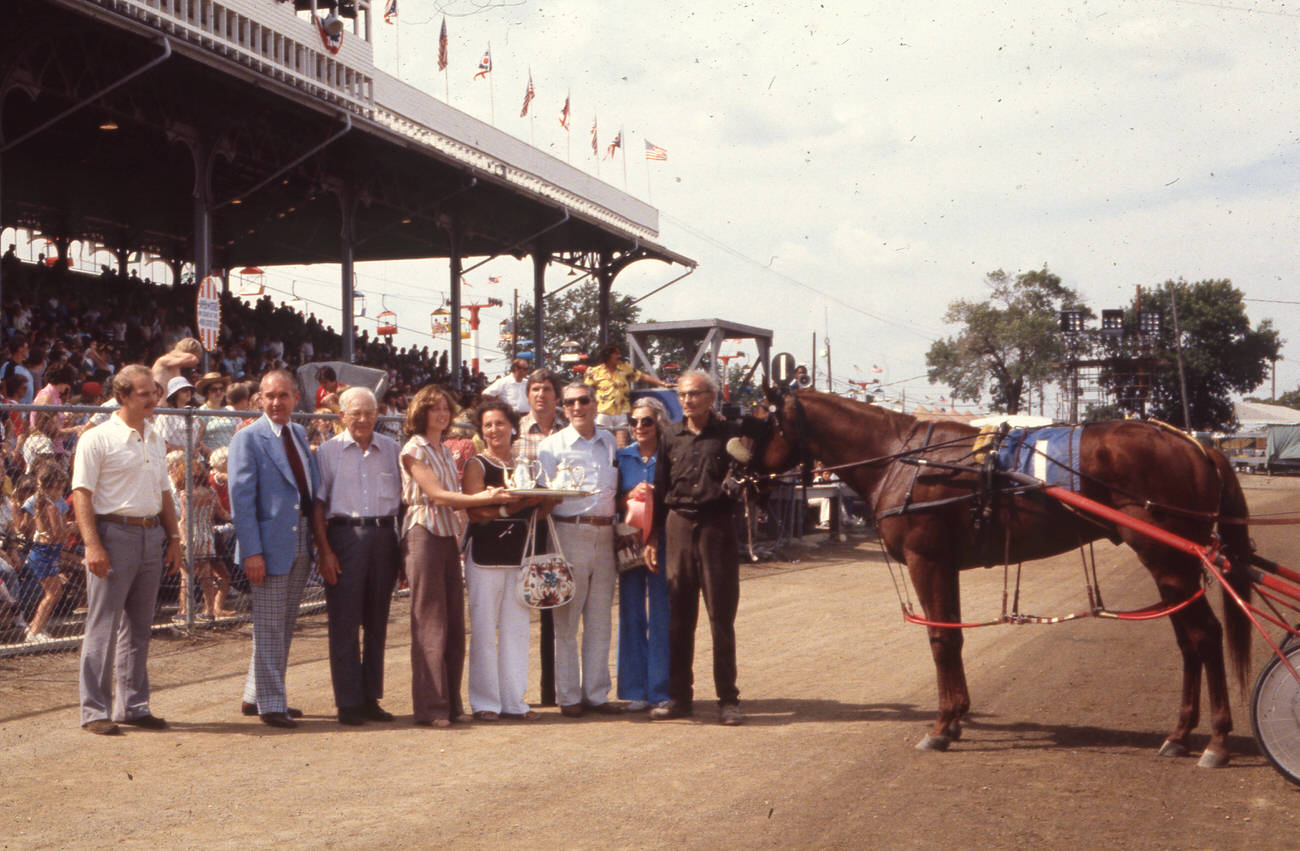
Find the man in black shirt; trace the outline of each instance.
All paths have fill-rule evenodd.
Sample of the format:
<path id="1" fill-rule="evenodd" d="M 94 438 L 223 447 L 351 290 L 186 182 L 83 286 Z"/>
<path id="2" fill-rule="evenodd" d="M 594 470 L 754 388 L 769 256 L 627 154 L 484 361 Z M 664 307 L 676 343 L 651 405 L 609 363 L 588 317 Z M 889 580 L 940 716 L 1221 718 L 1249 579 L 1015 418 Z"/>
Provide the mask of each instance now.
<path id="1" fill-rule="evenodd" d="M 739 597 L 738 550 L 732 518 L 732 501 L 722 488 L 730 464 L 725 444 L 740 433 L 738 427 L 722 419 L 712 409 L 718 389 L 712 376 L 692 370 L 679 380 L 678 391 L 684 419 L 666 430 L 656 464 L 654 522 L 666 529 L 666 565 L 670 605 L 670 701 L 649 713 L 652 721 L 690 716 L 693 709 L 693 660 L 699 596 L 702 590 L 710 622 L 714 651 L 714 676 L 722 725 L 735 726 L 744 723 L 738 702 L 734 624 Z M 654 545 L 646 547 L 646 564 L 658 570 Z M 657 541 L 657 528 L 647 540 Z"/>

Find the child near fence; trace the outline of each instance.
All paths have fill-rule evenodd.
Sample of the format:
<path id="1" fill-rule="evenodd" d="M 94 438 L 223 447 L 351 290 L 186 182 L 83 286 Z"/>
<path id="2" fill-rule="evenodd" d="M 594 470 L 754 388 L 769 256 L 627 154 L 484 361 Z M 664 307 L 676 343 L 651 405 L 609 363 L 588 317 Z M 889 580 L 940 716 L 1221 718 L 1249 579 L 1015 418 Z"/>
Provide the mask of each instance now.
<path id="1" fill-rule="evenodd" d="M 53 462 L 45 462 L 36 469 L 37 491 L 23 504 L 23 510 L 31 516 L 32 541 L 25 564 L 26 570 L 39 581 L 43 595 L 30 621 L 26 638 L 26 643 L 45 643 L 53 640 L 45 628 L 68 579 L 61 571 L 61 556 L 68 541 L 72 526 L 68 519 L 69 507 L 65 499 L 68 483 L 68 476 L 61 466 Z"/>
<path id="2" fill-rule="evenodd" d="M 208 472 L 202 460 L 196 456 L 191 476 L 192 491 L 187 500 L 185 491 L 184 450 L 173 450 L 168 456 L 169 472 L 172 477 L 178 504 L 182 542 L 186 555 L 192 552 L 194 575 L 202 594 L 203 604 L 200 616 L 205 618 L 230 617 L 237 613 L 227 608 L 226 600 L 230 585 L 230 577 L 223 562 L 218 558 L 214 542 L 214 524 L 219 521 L 224 522 L 229 518 L 209 484 Z M 177 617 L 184 618 L 192 596 L 191 585 L 182 571 L 181 602 Z"/>

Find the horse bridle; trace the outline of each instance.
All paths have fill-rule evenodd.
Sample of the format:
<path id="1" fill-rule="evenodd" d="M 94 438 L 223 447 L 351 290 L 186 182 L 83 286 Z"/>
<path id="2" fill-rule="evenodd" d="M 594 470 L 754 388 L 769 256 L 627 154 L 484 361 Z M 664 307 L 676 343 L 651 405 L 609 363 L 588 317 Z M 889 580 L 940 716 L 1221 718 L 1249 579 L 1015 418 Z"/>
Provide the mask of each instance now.
<path id="1" fill-rule="evenodd" d="M 745 465 L 747 477 L 755 484 L 761 479 L 774 479 L 787 475 L 783 472 L 757 472 L 755 468 L 758 459 L 762 458 L 769 446 L 776 431 L 780 430 L 784 439 L 794 448 L 802 482 L 806 486 L 811 483 L 813 461 L 804 437 L 807 423 L 806 412 L 795 389 L 783 385 L 779 387 L 777 401 L 768 405 L 770 423 L 753 447 L 750 464 Z M 786 398 L 793 399 L 797 433 L 792 437 L 783 422 Z"/>

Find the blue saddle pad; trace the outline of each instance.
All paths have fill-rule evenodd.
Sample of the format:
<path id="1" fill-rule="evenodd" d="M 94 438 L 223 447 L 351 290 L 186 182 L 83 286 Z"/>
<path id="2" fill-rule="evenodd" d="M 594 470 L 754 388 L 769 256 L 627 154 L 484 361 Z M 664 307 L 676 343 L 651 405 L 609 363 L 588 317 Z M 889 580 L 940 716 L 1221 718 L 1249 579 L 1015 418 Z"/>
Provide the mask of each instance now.
<path id="1" fill-rule="evenodd" d="M 1082 429 L 1076 425 L 1027 429 L 1012 429 L 1001 441 L 996 454 L 996 463 L 999 469 L 1027 474 L 1053 485 L 1061 486 L 1075 492 L 1079 491 L 1081 484 L 1077 471 L 1081 464 L 1080 451 Z"/>

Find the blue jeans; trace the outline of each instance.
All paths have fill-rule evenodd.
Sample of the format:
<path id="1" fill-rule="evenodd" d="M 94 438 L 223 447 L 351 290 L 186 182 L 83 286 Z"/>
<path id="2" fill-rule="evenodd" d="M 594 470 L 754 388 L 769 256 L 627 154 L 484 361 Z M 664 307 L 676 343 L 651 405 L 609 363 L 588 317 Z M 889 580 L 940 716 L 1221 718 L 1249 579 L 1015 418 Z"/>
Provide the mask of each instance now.
<path id="1" fill-rule="evenodd" d="M 661 546 L 659 557 L 659 573 L 651 573 L 645 566 L 619 574 L 619 637 L 617 662 L 618 678 L 617 696 L 624 700 L 643 700 L 655 705 L 669 699 L 669 599 Z"/>

